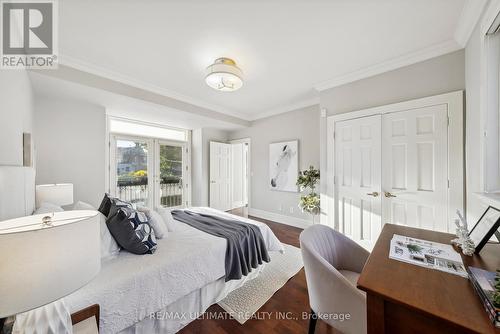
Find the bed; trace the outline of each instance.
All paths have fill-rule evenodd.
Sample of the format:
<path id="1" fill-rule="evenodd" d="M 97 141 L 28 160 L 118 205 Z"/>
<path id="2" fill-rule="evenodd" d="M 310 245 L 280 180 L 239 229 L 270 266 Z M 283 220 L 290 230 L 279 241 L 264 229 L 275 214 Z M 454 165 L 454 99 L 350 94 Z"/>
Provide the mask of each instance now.
<path id="1" fill-rule="evenodd" d="M 183 223 L 174 221 L 172 230 L 164 239 L 159 239 L 157 251 L 150 255 L 135 255 L 122 250 L 116 257 L 103 261 L 101 270 L 97 277 L 84 287 L 63 299 L 73 314 L 96 304 L 100 306 L 99 325 L 100 333 L 175 333 L 202 314 L 208 307 L 221 300 L 231 291 L 241 286 L 247 281 L 257 277 L 264 267 L 265 263 L 252 271 L 241 279 L 225 282 L 225 263 L 226 240 L 201 231 Z M 33 168 L 0 166 L 0 221 L 33 213 L 35 200 L 35 172 Z M 188 208 L 192 211 L 238 220 L 258 226 L 262 234 L 267 250 L 283 252 L 283 246 L 266 224 L 237 216 L 209 208 Z"/>
<path id="2" fill-rule="evenodd" d="M 158 240 L 158 250 L 152 255 L 137 256 L 127 252 L 122 252 L 115 258 L 104 262 L 100 273 L 97 278 L 64 300 L 72 312 L 97 303 L 101 306 L 100 323 L 100 333 L 174 333 L 198 317 L 211 305 L 221 300 L 231 291 L 241 286 L 248 280 L 255 278 L 261 271 L 265 264 L 254 270 L 247 276 L 239 280 L 224 282 L 225 269 L 224 263 L 226 240 L 211 235 L 179 222 L 175 222 L 175 230 L 169 233 L 166 238 Z M 190 208 L 190 210 L 234 218 L 257 225 L 261 231 L 268 251 L 283 251 L 283 247 L 268 226 L 262 223 L 235 216 L 209 208 Z"/>

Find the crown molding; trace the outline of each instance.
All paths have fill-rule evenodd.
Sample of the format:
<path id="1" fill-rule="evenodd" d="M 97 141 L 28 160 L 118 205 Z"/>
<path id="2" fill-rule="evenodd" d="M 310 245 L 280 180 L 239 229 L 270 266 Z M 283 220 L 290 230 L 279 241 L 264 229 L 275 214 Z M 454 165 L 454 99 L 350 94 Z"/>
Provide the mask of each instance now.
<path id="1" fill-rule="evenodd" d="M 261 119 L 277 115 L 303 108 L 308 107 L 315 105 L 319 105 L 320 103 L 319 97 L 303 100 L 293 104 L 285 105 L 262 112 L 257 114 L 251 118 L 251 121 L 255 121 Z"/>
<path id="2" fill-rule="evenodd" d="M 463 7 L 457 26 L 455 32 L 454 37 L 458 44 L 465 47 L 476 25 L 480 18 L 486 4 L 488 0 L 466 0 Z"/>
<path id="3" fill-rule="evenodd" d="M 327 81 L 315 85 L 314 88 L 318 91 L 322 91 L 356 81 L 394 70 L 399 68 L 414 64 L 458 50 L 463 48 L 453 39 L 417 51 L 394 58 L 387 61 L 363 68 L 341 75 Z"/>
<path id="4" fill-rule="evenodd" d="M 66 55 L 59 55 L 59 64 L 61 64 L 78 70 L 102 77 L 138 88 L 170 98 L 178 100 L 182 102 L 191 104 L 195 106 L 214 111 L 234 117 L 238 118 L 245 121 L 251 121 L 251 119 L 242 115 L 241 113 L 237 113 L 215 104 L 211 104 L 192 97 L 145 82 L 117 72 L 112 71 Z"/>

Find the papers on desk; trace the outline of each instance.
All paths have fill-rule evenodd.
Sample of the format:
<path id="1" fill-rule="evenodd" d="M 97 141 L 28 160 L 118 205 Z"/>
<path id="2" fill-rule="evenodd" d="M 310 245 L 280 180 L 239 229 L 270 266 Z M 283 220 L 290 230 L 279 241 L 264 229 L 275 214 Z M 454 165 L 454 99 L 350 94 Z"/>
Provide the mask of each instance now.
<path id="1" fill-rule="evenodd" d="M 433 242 L 394 234 L 391 241 L 389 258 L 417 265 L 458 275 L 467 278 L 468 275 L 459 253 L 455 251 L 451 245 Z"/>

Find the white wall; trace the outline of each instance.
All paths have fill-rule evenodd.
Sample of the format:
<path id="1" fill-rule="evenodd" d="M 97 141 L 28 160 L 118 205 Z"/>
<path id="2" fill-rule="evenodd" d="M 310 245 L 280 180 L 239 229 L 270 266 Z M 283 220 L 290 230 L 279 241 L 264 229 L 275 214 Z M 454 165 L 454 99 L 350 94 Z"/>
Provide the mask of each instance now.
<path id="1" fill-rule="evenodd" d="M 35 106 L 35 131 L 37 135 L 37 184 L 54 183 L 73 183 L 75 203 L 80 200 L 91 204 L 96 207 L 100 204 L 105 191 L 105 150 L 106 120 L 104 108 L 91 104 L 69 100 L 64 100 L 37 98 Z"/>
<path id="2" fill-rule="evenodd" d="M 209 161 L 210 141 L 228 142 L 228 132 L 223 130 L 208 128 L 200 128 L 192 131 L 192 200 L 192 206 L 209 206 Z"/>
<path id="3" fill-rule="evenodd" d="M 35 138 L 33 128 L 34 109 L 33 106 L 33 92 L 29 77 L 25 70 L 2 70 L 0 76 L 0 165 L 23 166 L 23 132 L 32 133 L 32 139 L 34 142 Z"/>
<path id="4" fill-rule="evenodd" d="M 302 221 L 311 221 L 311 215 L 300 212 L 298 205 L 301 194 L 297 193 L 274 191 L 269 188 L 269 143 L 299 139 L 299 170 L 307 169 L 311 165 L 319 168 L 319 107 L 315 105 L 252 122 L 251 127 L 232 132 L 229 136 L 231 140 L 245 138 L 251 138 L 250 158 L 251 162 L 251 187 L 250 212 L 255 209 L 274 214 L 292 217 Z"/>
<path id="5" fill-rule="evenodd" d="M 394 103 L 465 89 L 465 53 L 463 49 L 455 52 L 374 76 L 320 92 L 320 107 L 325 110 L 327 115 L 339 114 Z M 326 143 L 326 138 L 327 121 L 326 117 L 321 117 L 320 129 L 321 133 L 321 168 L 322 176 L 326 173 L 327 150 Z M 326 188 L 325 177 L 322 177 L 321 193 L 326 197 Z M 326 217 L 322 216 L 322 222 L 326 222 Z"/>

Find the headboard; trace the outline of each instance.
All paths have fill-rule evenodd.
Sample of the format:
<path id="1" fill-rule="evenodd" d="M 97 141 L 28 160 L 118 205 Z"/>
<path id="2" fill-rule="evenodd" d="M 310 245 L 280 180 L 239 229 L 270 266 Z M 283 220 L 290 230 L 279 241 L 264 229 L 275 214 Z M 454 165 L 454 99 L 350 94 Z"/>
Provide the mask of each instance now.
<path id="1" fill-rule="evenodd" d="M 11 166 L 0 166 L 0 221 L 30 215 L 32 214 L 35 208 L 35 169 L 31 167 Z"/>

